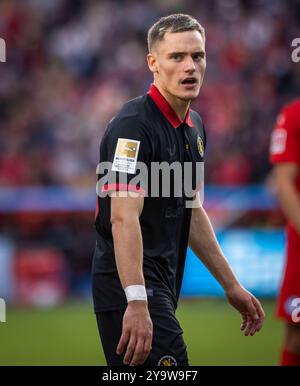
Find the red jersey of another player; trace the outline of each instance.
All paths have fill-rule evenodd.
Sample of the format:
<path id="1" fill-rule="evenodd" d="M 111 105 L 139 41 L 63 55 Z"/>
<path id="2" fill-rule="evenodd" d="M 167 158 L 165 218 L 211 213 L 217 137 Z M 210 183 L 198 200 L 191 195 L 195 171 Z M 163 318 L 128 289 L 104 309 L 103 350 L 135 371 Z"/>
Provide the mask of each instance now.
<path id="1" fill-rule="evenodd" d="M 270 160 L 272 164 L 285 163 L 292 163 L 300 166 L 300 98 L 283 108 L 278 117 L 272 133 L 270 151 Z M 300 237 L 296 230 L 291 223 L 288 223 L 287 230 L 287 258 L 285 271 L 280 292 L 277 312 L 278 316 L 282 317 L 291 323 L 292 320 L 291 314 L 295 307 L 292 304 L 293 299 L 300 298 Z M 300 196 L 300 171 L 295 183 Z"/>

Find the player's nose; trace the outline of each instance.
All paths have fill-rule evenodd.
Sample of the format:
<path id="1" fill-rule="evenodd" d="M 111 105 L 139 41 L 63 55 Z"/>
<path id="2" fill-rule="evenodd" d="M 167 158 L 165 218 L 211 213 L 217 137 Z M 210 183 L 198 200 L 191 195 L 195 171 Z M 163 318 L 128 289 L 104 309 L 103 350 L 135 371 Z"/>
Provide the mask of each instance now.
<path id="1" fill-rule="evenodd" d="M 184 66 L 185 72 L 194 72 L 196 69 L 195 63 L 192 57 L 187 56 L 185 62 L 185 68 Z"/>

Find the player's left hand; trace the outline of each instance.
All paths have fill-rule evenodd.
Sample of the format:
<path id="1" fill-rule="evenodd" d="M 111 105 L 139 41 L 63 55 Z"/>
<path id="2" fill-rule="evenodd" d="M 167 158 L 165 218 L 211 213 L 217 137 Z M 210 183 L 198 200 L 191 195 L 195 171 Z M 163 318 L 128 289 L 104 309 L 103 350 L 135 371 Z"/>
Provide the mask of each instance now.
<path id="1" fill-rule="evenodd" d="M 239 311 L 242 316 L 241 330 L 244 331 L 244 335 L 247 336 L 251 335 L 252 336 L 262 328 L 264 322 L 265 314 L 263 309 L 259 300 L 241 286 L 240 285 L 236 285 L 231 288 L 225 292 L 225 293 L 230 304 Z"/>

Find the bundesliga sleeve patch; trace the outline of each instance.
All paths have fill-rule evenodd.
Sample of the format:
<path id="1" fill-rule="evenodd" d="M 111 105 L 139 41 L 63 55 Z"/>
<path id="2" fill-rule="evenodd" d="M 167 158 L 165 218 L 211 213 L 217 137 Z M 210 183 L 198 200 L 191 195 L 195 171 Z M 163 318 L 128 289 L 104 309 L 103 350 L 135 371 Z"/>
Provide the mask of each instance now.
<path id="1" fill-rule="evenodd" d="M 122 138 L 118 138 L 118 141 L 115 153 L 112 167 L 112 171 L 128 173 L 129 174 L 133 174 L 136 172 L 136 168 L 138 153 L 139 151 L 140 141 Z"/>
<path id="2" fill-rule="evenodd" d="M 287 132 L 286 130 L 282 128 L 278 128 L 273 131 L 271 139 L 270 153 L 273 155 L 278 154 L 283 154 L 286 148 Z"/>

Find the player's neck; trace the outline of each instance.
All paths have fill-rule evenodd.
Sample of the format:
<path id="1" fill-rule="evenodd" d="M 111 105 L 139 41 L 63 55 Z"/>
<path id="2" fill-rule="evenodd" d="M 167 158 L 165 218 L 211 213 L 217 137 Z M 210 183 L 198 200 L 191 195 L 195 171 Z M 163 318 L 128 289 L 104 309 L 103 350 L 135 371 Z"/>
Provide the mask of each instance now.
<path id="1" fill-rule="evenodd" d="M 184 120 L 190 106 L 190 101 L 186 101 L 178 98 L 162 88 L 158 83 L 154 81 L 154 85 L 156 86 L 159 91 L 167 101 L 172 108 L 176 113 L 181 120 Z"/>

